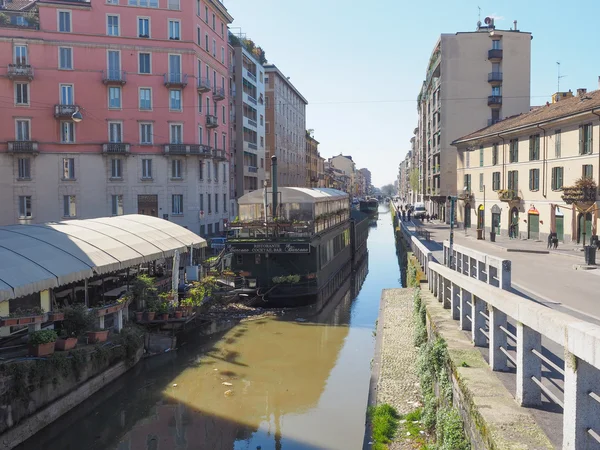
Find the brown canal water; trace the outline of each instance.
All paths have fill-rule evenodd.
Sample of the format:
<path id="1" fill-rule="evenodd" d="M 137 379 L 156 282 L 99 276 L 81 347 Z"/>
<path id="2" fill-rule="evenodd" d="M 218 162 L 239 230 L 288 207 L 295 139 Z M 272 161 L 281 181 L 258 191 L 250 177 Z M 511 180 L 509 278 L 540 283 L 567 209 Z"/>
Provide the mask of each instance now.
<path id="1" fill-rule="evenodd" d="M 286 449 L 361 449 L 363 444 L 365 416 L 375 338 L 374 333 L 382 288 L 400 287 L 401 277 L 394 242 L 391 218 L 387 208 L 381 206 L 377 227 L 370 228 L 368 261 L 321 312 L 306 308 L 271 318 L 245 322 L 212 339 L 190 339 L 176 352 L 145 360 L 130 371 L 18 447 L 23 450 L 70 449 L 152 450 L 175 449 Z"/>

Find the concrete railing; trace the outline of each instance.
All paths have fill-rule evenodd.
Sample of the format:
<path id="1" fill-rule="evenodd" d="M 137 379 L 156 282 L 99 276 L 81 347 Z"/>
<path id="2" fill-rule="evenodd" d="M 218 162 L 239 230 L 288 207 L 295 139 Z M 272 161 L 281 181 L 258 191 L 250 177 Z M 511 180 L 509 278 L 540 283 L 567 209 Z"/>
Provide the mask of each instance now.
<path id="1" fill-rule="evenodd" d="M 402 231 L 403 236 L 405 240 L 408 244 L 411 250 L 423 268 L 425 274 L 427 274 L 427 271 L 429 264 L 433 259 L 433 255 L 431 251 L 415 236 L 408 229 L 404 224 L 405 223 L 400 222 L 400 227 Z"/>
<path id="2" fill-rule="evenodd" d="M 516 368 L 516 400 L 521 406 L 536 407 L 542 404 L 542 394 L 563 408 L 563 449 L 600 449 L 600 327 L 546 307 L 472 277 L 472 273 L 463 274 L 434 262 L 429 262 L 426 271 L 430 289 L 440 302 L 451 311 L 452 318 L 458 321 L 460 329 L 471 332 L 473 346 L 489 347 L 489 364 L 493 371 L 507 371 L 509 360 Z M 562 401 L 542 380 L 542 366 L 551 368 L 564 376 L 564 392 Z M 542 354 L 542 338 L 550 340 L 563 347 L 565 363 L 560 366 Z M 506 341 L 510 338 L 516 344 L 516 354 L 510 352 Z M 509 320 L 515 323 L 516 333 L 509 331 Z M 475 254 L 468 257 L 476 259 Z"/>
<path id="3" fill-rule="evenodd" d="M 499 287 L 504 290 L 511 290 L 511 260 L 500 258 L 477 251 L 454 243 L 453 248 L 453 269 L 460 273 L 485 282 L 493 286 Z M 449 241 L 445 240 L 443 243 L 444 266 L 448 266 L 449 254 Z"/>

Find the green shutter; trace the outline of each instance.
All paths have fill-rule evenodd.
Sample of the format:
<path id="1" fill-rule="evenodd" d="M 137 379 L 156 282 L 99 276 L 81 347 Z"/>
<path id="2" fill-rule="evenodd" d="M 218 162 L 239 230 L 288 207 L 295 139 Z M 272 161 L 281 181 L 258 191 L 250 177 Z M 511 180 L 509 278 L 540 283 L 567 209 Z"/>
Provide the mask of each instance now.
<path id="1" fill-rule="evenodd" d="M 562 189 L 563 185 L 563 169 L 562 166 L 559 170 L 559 180 L 558 189 Z"/>
<path id="2" fill-rule="evenodd" d="M 584 130 L 583 126 L 579 126 L 579 154 L 583 154 L 584 152 L 584 148 L 583 141 L 584 143 L 584 138 L 583 133 L 584 135 Z"/>
<path id="3" fill-rule="evenodd" d="M 586 153 L 590 154 L 592 153 L 592 149 L 593 129 L 593 124 L 589 124 L 585 127 L 587 127 L 587 131 L 586 142 L 587 146 Z"/>

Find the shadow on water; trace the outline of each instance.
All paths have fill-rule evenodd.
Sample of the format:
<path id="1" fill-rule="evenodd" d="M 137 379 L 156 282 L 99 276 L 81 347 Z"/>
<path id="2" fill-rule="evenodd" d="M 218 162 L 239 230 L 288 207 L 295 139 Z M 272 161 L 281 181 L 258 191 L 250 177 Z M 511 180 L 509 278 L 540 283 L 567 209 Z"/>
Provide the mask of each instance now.
<path id="1" fill-rule="evenodd" d="M 257 449 L 286 449 L 361 448 L 364 431 L 364 419 L 374 341 L 372 334 L 377 316 L 381 289 L 399 286 L 398 260 L 391 245 L 393 238 L 390 215 L 382 211 L 377 228 L 370 229 L 368 257 L 331 300 L 320 308 L 304 308 L 287 312 L 277 317 L 246 322 L 230 330 L 208 338 L 190 337 L 184 346 L 175 352 L 147 359 L 17 448 L 23 450 L 70 449 Z"/>

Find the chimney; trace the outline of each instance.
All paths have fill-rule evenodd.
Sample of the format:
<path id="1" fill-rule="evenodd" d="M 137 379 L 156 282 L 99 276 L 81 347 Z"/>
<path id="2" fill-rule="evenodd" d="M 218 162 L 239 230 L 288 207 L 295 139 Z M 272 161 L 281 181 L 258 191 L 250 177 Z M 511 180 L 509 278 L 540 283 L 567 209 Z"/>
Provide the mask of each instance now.
<path id="1" fill-rule="evenodd" d="M 598 86 L 600 90 L 600 75 L 598 78 Z"/>
<path id="2" fill-rule="evenodd" d="M 577 89 L 577 96 L 581 98 L 584 97 L 587 91 L 587 89 L 585 88 L 581 88 Z"/>
<path id="3" fill-rule="evenodd" d="M 514 20 L 514 31 L 518 31 L 517 26 L 517 20 Z"/>

